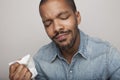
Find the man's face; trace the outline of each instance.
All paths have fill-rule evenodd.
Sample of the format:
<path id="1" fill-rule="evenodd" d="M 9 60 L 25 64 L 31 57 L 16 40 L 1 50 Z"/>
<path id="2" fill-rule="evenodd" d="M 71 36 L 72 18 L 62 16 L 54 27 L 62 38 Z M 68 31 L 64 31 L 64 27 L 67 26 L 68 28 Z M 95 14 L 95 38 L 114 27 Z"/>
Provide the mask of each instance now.
<path id="1" fill-rule="evenodd" d="M 43 23 L 45 27 L 45 29 L 48 35 L 59 47 L 63 48 L 67 47 L 71 47 L 73 46 L 75 41 L 78 34 L 78 27 L 77 27 L 80 22 L 80 16 L 79 12 L 75 11 L 77 12 L 73 12 L 73 11 L 66 1 L 64 0 L 48 0 L 47 2 L 43 3 L 40 7 L 40 12 L 43 22 Z"/>

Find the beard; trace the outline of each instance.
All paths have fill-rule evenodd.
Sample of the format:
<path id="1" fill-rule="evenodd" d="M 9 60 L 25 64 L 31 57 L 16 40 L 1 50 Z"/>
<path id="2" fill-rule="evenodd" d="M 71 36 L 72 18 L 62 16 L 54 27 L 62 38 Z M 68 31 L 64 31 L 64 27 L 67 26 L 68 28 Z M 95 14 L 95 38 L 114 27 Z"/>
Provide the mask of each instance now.
<path id="1" fill-rule="evenodd" d="M 77 38 L 77 33 L 79 32 L 78 28 L 75 33 L 74 35 L 71 30 L 63 31 L 61 31 L 57 33 L 56 34 L 52 39 L 61 50 L 67 50 L 71 49 L 74 45 Z M 68 40 L 63 40 L 59 42 L 55 41 L 55 37 L 59 35 L 60 34 L 64 34 L 64 33 L 68 35 L 71 35 L 71 37 L 67 43 L 63 45 L 61 45 L 63 41 L 64 42 Z"/>
<path id="2" fill-rule="evenodd" d="M 69 43 L 65 45 L 61 46 L 57 45 L 59 46 L 61 50 L 67 50 L 73 47 L 74 43 L 75 43 L 75 39 L 71 39 Z"/>

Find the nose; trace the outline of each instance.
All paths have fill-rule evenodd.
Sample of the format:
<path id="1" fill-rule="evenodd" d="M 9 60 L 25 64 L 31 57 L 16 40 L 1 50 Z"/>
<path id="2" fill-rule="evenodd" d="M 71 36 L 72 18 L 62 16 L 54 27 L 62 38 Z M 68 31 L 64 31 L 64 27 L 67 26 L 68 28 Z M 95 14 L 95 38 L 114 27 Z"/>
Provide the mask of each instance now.
<path id="1" fill-rule="evenodd" d="M 57 32 L 58 32 L 64 29 L 64 27 L 60 21 L 58 20 L 54 20 L 54 31 Z"/>

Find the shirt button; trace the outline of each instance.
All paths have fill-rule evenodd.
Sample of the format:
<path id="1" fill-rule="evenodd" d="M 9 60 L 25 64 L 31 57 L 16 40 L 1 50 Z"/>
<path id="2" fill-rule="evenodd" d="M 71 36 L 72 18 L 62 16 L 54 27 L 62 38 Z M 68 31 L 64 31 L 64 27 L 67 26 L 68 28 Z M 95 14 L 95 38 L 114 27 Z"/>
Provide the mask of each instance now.
<path id="1" fill-rule="evenodd" d="M 72 70 L 70 70 L 70 73 L 72 73 Z"/>

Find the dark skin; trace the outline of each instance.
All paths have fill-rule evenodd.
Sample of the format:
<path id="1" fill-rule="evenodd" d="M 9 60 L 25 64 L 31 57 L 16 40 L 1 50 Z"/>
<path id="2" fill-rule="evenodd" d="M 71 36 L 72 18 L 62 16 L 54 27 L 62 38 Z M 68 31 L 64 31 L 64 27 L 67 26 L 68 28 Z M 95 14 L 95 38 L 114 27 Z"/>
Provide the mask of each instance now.
<path id="1" fill-rule="evenodd" d="M 65 59 L 66 59 L 69 64 L 71 63 L 72 58 L 78 50 L 80 42 L 80 36 L 77 25 L 79 24 L 81 19 L 80 20 L 80 15 L 78 11 L 74 12 L 65 0 L 49 0 L 43 4 L 42 5 L 40 8 L 41 15 L 45 29 L 48 35 L 58 46 L 61 52 L 61 53 Z M 11 65 L 9 69 L 9 76 L 10 80 L 31 80 L 32 75 L 31 73 L 25 65 L 17 63 L 15 63 Z M 58 32 L 62 31 L 66 33 L 60 33 L 59 35 L 55 36 Z M 53 9 L 56 8 L 58 9 Z M 67 31 L 68 33 L 65 32 Z M 72 42 L 72 46 L 71 44 Z"/>
<path id="2" fill-rule="evenodd" d="M 77 40 L 79 40 L 77 44 L 77 42 L 75 42 L 74 47 L 70 48 L 72 49 L 62 50 L 61 48 L 61 52 L 64 57 L 68 62 L 68 64 L 70 64 L 72 59 L 74 55 L 78 50 L 79 46 L 78 44 L 80 44 L 80 36 L 78 32 L 78 35 Z M 67 54 L 68 53 L 70 54 Z"/>
<path id="3" fill-rule="evenodd" d="M 40 14 L 46 31 L 48 35 L 51 39 L 52 40 L 56 43 L 60 50 L 62 55 L 67 61 L 70 65 L 72 58 L 78 50 L 80 42 L 80 36 L 78 28 L 78 24 L 80 23 L 81 19 L 80 15 L 78 11 L 73 11 L 68 3 L 64 0 L 59 0 L 61 1 L 55 0 L 48 0 L 48 1 L 41 5 L 40 8 Z M 57 5 L 56 7 L 53 5 Z"/>
<path id="4" fill-rule="evenodd" d="M 31 73 L 25 65 L 17 63 L 15 63 L 11 65 L 9 69 L 9 76 L 10 80 L 31 80 L 32 73 L 31 75 Z"/>

